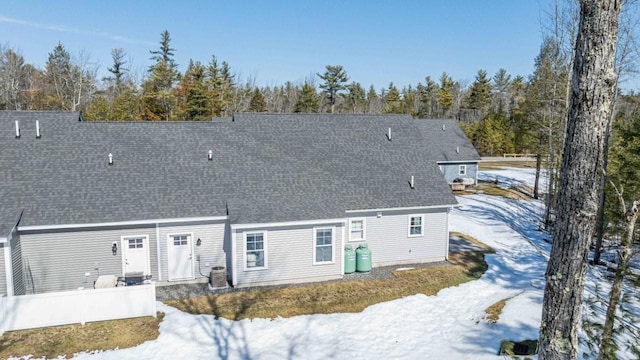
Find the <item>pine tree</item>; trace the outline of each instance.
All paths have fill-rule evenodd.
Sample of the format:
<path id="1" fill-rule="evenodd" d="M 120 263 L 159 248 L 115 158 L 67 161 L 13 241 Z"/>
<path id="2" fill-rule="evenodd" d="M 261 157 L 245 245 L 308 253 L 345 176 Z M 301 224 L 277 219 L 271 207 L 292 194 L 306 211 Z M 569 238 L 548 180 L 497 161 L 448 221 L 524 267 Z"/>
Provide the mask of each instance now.
<path id="1" fill-rule="evenodd" d="M 317 74 L 324 82 L 320 86 L 326 95 L 330 105 L 330 112 L 335 113 L 335 105 L 339 92 L 346 89 L 346 85 L 349 79 L 342 65 L 327 65 L 325 73 L 321 75 Z"/>
<path id="2" fill-rule="evenodd" d="M 205 82 L 205 68 L 199 61 L 193 62 L 191 61 L 186 73 L 184 77 L 188 76 L 189 80 L 187 84 L 188 88 L 186 94 L 186 118 L 192 120 L 209 120 L 211 117 L 211 111 L 209 107 L 209 104 Z"/>
<path id="3" fill-rule="evenodd" d="M 391 113 L 398 114 L 402 113 L 402 105 L 401 100 L 400 93 L 396 86 L 392 83 L 389 84 L 388 90 L 384 98 L 385 102 L 385 106 L 382 110 L 382 113 Z"/>
<path id="4" fill-rule="evenodd" d="M 319 109 L 319 100 L 318 95 L 314 86 L 308 82 L 305 82 L 299 94 L 298 100 L 295 105 L 295 113 L 317 113 Z"/>
<path id="5" fill-rule="evenodd" d="M 171 39 L 169 31 L 165 30 L 161 33 L 160 50 L 150 51 L 153 56 L 150 58 L 156 62 L 148 68 L 149 77 L 143 84 L 143 97 L 145 104 L 145 110 L 144 115 L 153 120 L 171 120 L 175 117 L 176 103 L 176 99 L 172 91 L 175 83 L 180 77 L 177 69 L 177 65 L 173 59 L 175 49 L 171 48 L 170 43 Z"/>
<path id="6" fill-rule="evenodd" d="M 454 83 L 450 76 L 444 71 L 440 78 L 440 84 L 437 95 L 437 102 L 441 108 L 440 114 L 442 117 L 446 116 L 448 110 L 452 109 L 454 99 L 453 95 L 454 87 Z"/>
<path id="7" fill-rule="evenodd" d="M 264 95 L 262 93 L 259 88 L 255 87 L 253 91 L 252 91 L 248 110 L 252 112 L 266 112 L 267 110 L 267 106 Z"/>
<path id="8" fill-rule="evenodd" d="M 368 113 L 373 114 L 378 114 L 381 112 L 383 105 L 382 107 L 382 102 L 375 89 L 373 85 L 371 85 L 367 93 L 366 98 L 368 109 Z"/>
<path id="9" fill-rule="evenodd" d="M 348 112 L 356 114 L 365 112 L 366 102 L 366 96 L 364 88 L 357 82 L 353 82 L 347 86 L 347 93 L 344 97 L 344 107 Z"/>
<path id="10" fill-rule="evenodd" d="M 485 111 L 489 107 L 491 98 L 491 94 L 492 86 L 486 71 L 481 69 L 479 70 L 471 87 L 469 91 L 469 95 L 467 101 L 467 107 L 471 109 L 479 111 L 481 113 Z"/>
<path id="11" fill-rule="evenodd" d="M 419 104 L 417 116 L 420 118 L 433 118 L 436 111 L 436 101 L 439 88 L 436 82 L 432 80 L 430 76 L 426 76 L 425 81 L 425 85 L 419 84 L 417 89 L 419 98 Z"/>

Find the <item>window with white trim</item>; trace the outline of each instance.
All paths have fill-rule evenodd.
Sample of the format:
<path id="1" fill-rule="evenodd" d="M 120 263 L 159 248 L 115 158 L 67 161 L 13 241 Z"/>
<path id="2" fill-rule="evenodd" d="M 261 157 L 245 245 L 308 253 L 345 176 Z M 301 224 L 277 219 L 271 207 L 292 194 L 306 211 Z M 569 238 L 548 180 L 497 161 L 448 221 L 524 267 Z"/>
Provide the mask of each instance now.
<path id="1" fill-rule="evenodd" d="M 334 249 L 333 228 L 315 228 L 314 231 L 314 264 L 333 263 L 334 261 Z"/>
<path id="2" fill-rule="evenodd" d="M 184 235 L 173 235 L 172 237 L 174 246 L 184 246 L 188 245 L 188 236 L 190 235 L 186 235 L 182 234 Z"/>
<path id="3" fill-rule="evenodd" d="M 246 251 L 245 254 L 245 265 L 247 269 L 262 268 L 266 268 L 266 238 L 264 232 L 255 232 L 251 233 L 245 233 L 245 246 Z"/>
<path id="4" fill-rule="evenodd" d="M 459 175 L 466 175 L 467 173 L 467 166 L 465 165 L 459 165 Z"/>
<path id="5" fill-rule="evenodd" d="M 422 215 L 410 215 L 409 218 L 409 235 L 410 237 L 415 236 L 421 236 L 423 235 L 424 223 L 424 216 Z"/>
<path id="6" fill-rule="evenodd" d="M 350 231 L 349 238 L 350 241 L 361 241 L 365 240 L 365 221 L 364 217 L 359 219 L 352 219 L 351 218 L 349 227 Z"/>
<path id="7" fill-rule="evenodd" d="M 130 249 L 143 248 L 144 239 L 142 238 L 129 238 L 127 239 L 128 243 L 128 248 Z"/>

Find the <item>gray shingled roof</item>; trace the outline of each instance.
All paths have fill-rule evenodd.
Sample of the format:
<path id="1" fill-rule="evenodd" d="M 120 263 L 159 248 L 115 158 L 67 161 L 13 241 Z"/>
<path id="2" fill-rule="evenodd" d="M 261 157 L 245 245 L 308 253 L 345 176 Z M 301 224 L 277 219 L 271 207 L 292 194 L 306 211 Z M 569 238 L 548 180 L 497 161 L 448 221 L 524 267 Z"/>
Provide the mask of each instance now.
<path id="1" fill-rule="evenodd" d="M 414 120 L 407 116 L 336 115 L 238 114 L 233 119 L 208 122 L 78 122 L 78 113 L 0 111 L 0 147 L 2 151 L 0 183 L 8 185 L 0 188 L 0 233 L 14 225 L 20 211 L 24 209 L 21 225 L 79 224 L 151 219 L 217 216 L 229 214 L 232 223 L 260 223 L 345 217 L 345 210 L 444 205 L 453 205 L 455 201 L 431 154 L 442 137 L 434 140 L 427 121 Z M 21 139 L 15 139 L 14 120 L 19 120 L 22 131 Z M 42 137 L 35 140 L 35 120 L 40 120 Z M 413 174 L 417 188 L 411 190 L 407 182 Z M 113 154 L 114 165 L 107 165 L 109 152 Z M 389 126 L 393 129 L 391 142 L 386 137 Z M 208 150 L 213 150 L 213 161 L 207 159 Z"/>

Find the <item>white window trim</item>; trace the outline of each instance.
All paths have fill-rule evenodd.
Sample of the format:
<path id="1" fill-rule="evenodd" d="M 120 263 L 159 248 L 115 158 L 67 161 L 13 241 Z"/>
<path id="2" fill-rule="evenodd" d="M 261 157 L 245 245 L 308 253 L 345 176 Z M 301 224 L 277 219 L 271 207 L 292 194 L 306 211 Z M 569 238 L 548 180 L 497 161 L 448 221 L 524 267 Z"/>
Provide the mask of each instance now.
<path id="1" fill-rule="evenodd" d="M 150 246 L 149 239 L 149 235 L 127 235 L 125 236 L 121 236 L 121 239 L 119 252 L 121 253 L 122 271 L 122 276 L 124 276 L 126 272 L 125 247 L 125 243 L 128 250 L 128 240 L 133 239 L 142 238 L 144 247 L 146 243 L 146 250 L 147 262 L 145 271 L 145 275 L 151 275 Z"/>
<path id="2" fill-rule="evenodd" d="M 335 248 L 336 238 L 336 234 L 335 227 L 313 227 L 313 265 L 326 265 L 335 263 L 336 255 Z M 317 243 L 316 244 L 317 236 L 317 230 L 331 230 L 332 240 L 331 245 L 332 257 L 332 261 L 319 261 L 321 262 L 316 261 L 316 257 Z"/>
<path id="3" fill-rule="evenodd" d="M 177 232 L 175 233 L 168 233 L 167 236 L 167 277 L 169 281 L 174 280 L 186 280 L 184 279 L 173 279 L 170 277 L 168 260 L 173 252 L 174 241 L 173 236 L 187 236 L 189 240 L 189 243 L 191 255 L 191 261 L 192 275 L 189 279 L 193 279 L 196 277 L 195 266 L 195 262 L 194 239 L 194 232 Z"/>
<path id="4" fill-rule="evenodd" d="M 364 218 L 353 218 L 349 219 L 348 228 L 349 238 L 349 242 L 355 242 L 366 241 L 366 218 L 362 217 Z M 362 221 L 362 238 L 354 239 L 352 239 L 352 222 L 354 222 L 355 221 Z"/>
<path id="5" fill-rule="evenodd" d="M 422 214 L 410 214 L 407 219 L 408 223 L 408 237 L 419 237 L 424 236 L 424 232 L 425 220 L 424 222 L 425 216 Z M 421 230 L 420 234 L 411 234 L 411 219 L 416 217 L 420 217 L 421 219 L 421 226 L 420 230 Z"/>
<path id="6" fill-rule="evenodd" d="M 463 176 L 467 175 L 467 166 L 466 164 L 462 164 L 460 165 L 459 166 L 459 174 L 457 175 L 461 175 Z"/>
<path id="7" fill-rule="evenodd" d="M 254 231 L 247 231 L 243 232 L 243 267 L 244 271 L 253 271 L 268 270 L 268 249 L 267 230 L 256 230 Z M 247 267 L 247 234 L 256 234 L 258 233 L 263 233 L 264 261 L 264 266 L 260 267 L 250 267 L 252 268 Z"/>

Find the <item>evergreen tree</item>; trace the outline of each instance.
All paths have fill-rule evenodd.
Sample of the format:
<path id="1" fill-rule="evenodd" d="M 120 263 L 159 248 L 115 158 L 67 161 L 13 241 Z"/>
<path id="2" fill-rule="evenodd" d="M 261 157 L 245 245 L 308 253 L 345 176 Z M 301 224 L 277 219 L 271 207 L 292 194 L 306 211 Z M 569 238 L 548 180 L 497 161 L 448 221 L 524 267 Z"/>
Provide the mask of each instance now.
<path id="1" fill-rule="evenodd" d="M 297 101 L 295 105 L 295 113 L 317 113 L 320 105 L 318 95 L 314 86 L 308 82 L 305 82 L 301 90 Z"/>
<path id="2" fill-rule="evenodd" d="M 426 76 L 425 81 L 425 85 L 419 84 L 417 90 L 419 98 L 419 103 L 417 116 L 420 118 L 433 118 L 436 111 L 437 97 L 439 88 L 437 83 L 432 80 L 430 76 Z"/>
<path id="3" fill-rule="evenodd" d="M 189 79 L 187 92 L 186 95 L 186 118 L 192 120 L 209 120 L 211 117 L 211 111 L 210 111 L 207 91 L 205 83 L 205 68 L 199 61 L 193 62 L 191 61 L 187 71 Z"/>
<path id="4" fill-rule="evenodd" d="M 321 75 L 317 74 L 324 82 L 320 86 L 326 95 L 331 107 L 330 112 L 335 113 L 335 106 L 338 95 L 339 92 L 345 89 L 349 78 L 341 65 L 327 65 L 325 73 Z"/>
<path id="5" fill-rule="evenodd" d="M 112 48 L 111 53 L 113 63 L 112 67 L 106 69 L 113 75 L 108 77 L 103 78 L 103 81 L 107 81 L 109 84 L 110 91 L 113 97 L 117 96 L 122 89 L 125 76 L 129 69 L 125 68 L 124 66 L 127 62 L 123 59 L 126 55 L 125 51 L 120 48 Z"/>
<path id="6" fill-rule="evenodd" d="M 509 96 L 509 88 L 511 84 L 511 77 L 504 68 L 500 68 L 496 73 L 493 78 L 493 89 L 495 90 L 494 103 L 493 110 L 500 108 L 507 111 L 507 100 Z"/>
<path id="7" fill-rule="evenodd" d="M 366 96 L 364 88 L 357 82 L 353 82 L 347 86 L 347 93 L 344 97 L 345 99 L 344 103 L 344 107 L 348 112 L 356 114 L 365 112 L 366 103 Z"/>
<path id="8" fill-rule="evenodd" d="M 401 100 L 400 93 L 397 88 L 393 83 L 390 83 L 388 90 L 384 98 L 385 102 L 385 106 L 382 110 L 382 113 L 392 113 L 399 114 L 403 112 Z"/>
<path id="9" fill-rule="evenodd" d="M 368 109 L 368 113 L 373 114 L 378 114 L 381 112 L 382 108 L 382 102 L 375 89 L 373 85 L 371 85 L 367 93 L 366 97 Z"/>
<path id="10" fill-rule="evenodd" d="M 251 96 L 249 106 L 249 111 L 254 112 L 266 112 L 267 110 L 267 106 L 264 95 L 262 93 L 259 88 L 255 87 L 251 94 Z"/>
<path id="11" fill-rule="evenodd" d="M 213 55 L 207 67 L 207 84 L 213 115 L 218 117 L 230 115 L 231 106 L 234 100 L 235 87 L 236 87 L 234 80 L 235 76 L 231 74 L 230 65 L 225 61 L 219 64 L 216 56 Z"/>
<path id="12" fill-rule="evenodd" d="M 491 94 L 492 86 L 486 71 L 481 69 L 478 72 L 475 78 L 475 80 L 470 89 L 469 94 L 467 101 L 467 107 L 471 109 L 479 111 L 481 113 L 485 111 L 489 107 L 491 99 Z"/>
<path id="13" fill-rule="evenodd" d="M 160 49 L 155 51 L 149 51 L 153 56 L 150 58 L 156 62 L 148 68 L 149 77 L 143 85 L 143 96 L 145 108 L 144 115 L 151 120 L 170 120 L 175 117 L 176 103 L 176 99 L 172 91 L 175 83 L 180 77 L 177 69 L 177 65 L 173 59 L 175 49 L 171 48 L 170 43 L 171 39 L 168 31 L 164 30 L 161 35 Z"/>
<path id="14" fill-rule="evenodd" d="M 436 101 L 440 105 L 441 109 L 440 114 L 444 118 L 446 115 L 448 110 L 452 108 L 454 101 L 454 94 L 453 96 L 454 88 L 454 82 L 449 75 L 444 71 L 440 78 L 440 84 L 437 95 Z"/>

